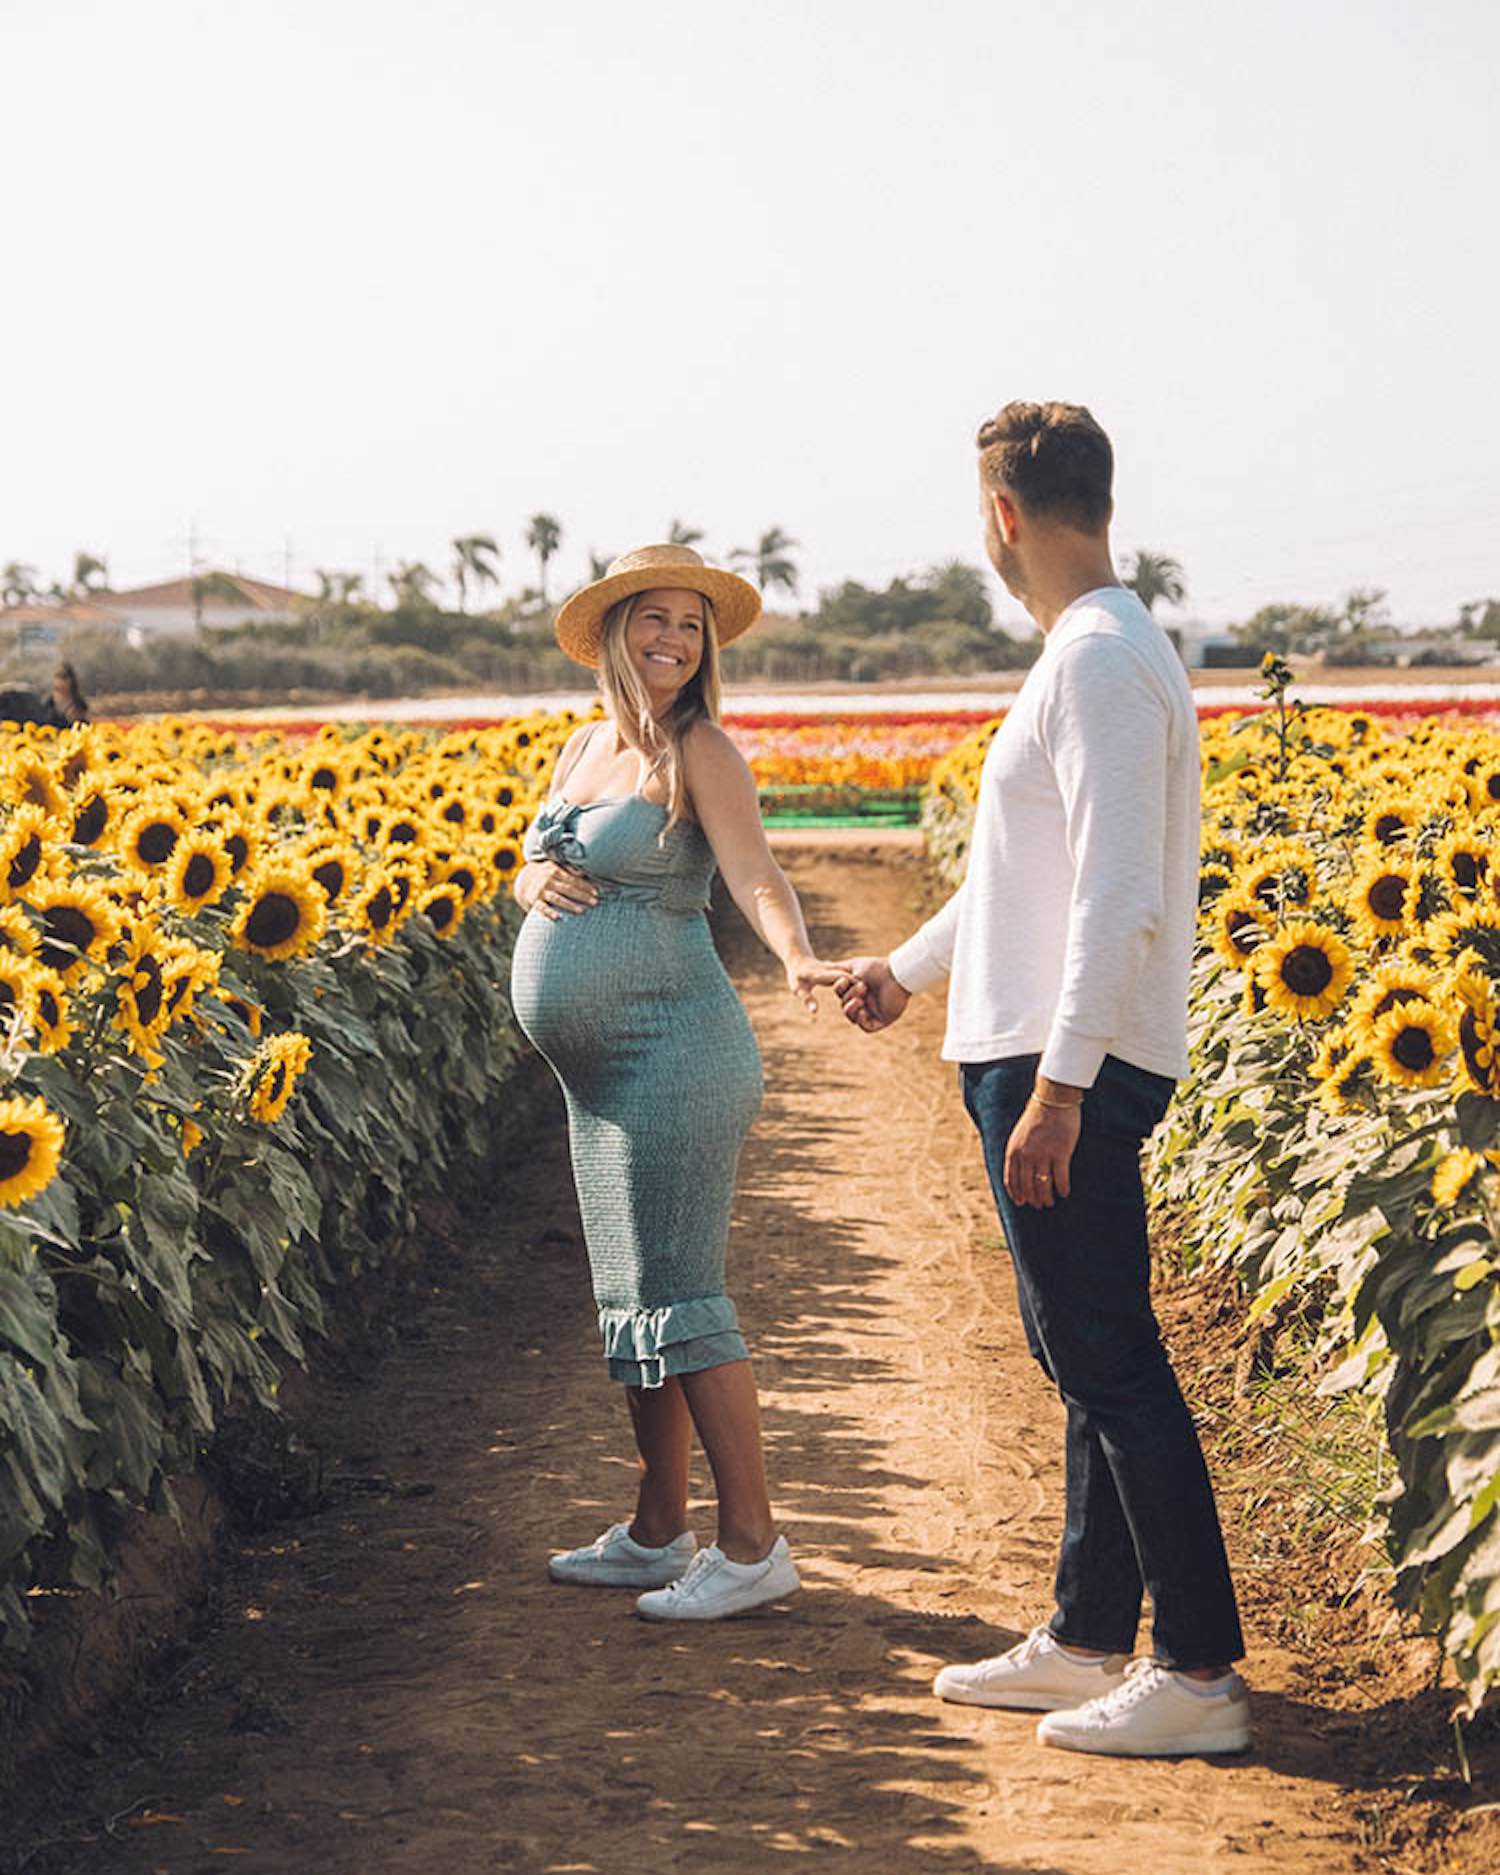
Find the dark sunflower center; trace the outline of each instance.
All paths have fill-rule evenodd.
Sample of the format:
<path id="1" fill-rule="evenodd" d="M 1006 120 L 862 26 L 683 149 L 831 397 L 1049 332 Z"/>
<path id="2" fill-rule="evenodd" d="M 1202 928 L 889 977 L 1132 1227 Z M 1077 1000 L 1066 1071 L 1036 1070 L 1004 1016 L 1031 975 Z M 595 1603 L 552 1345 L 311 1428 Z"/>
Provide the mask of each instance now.
<path id="1" fill-rule="evenodd" d="M 56 997 L 50 989 L 44 988 L 39 993 L 39 1013 L 44 1024 L 49 1028 L 55 1027 L 60 1020 L 62 1011 Z"/>
<path id="2" fill-rule="evenodd" d="M 1377 1019 L 1391 1009 L 1409 1001 L 1421 1000 L 1420 992 L 1411 988 L 1397 987 L 1389 990 L 1382 996 L 1371 1011 L 1371 1020 Z"/>
<path id="3" fill-rule="evenodd" d="M 1451 873 L 1456 884 L 1466 890 L 1473 890 L 1478 884 L 1481 874 L 1481 864 L 1478 856 L 1468 852 L 1460 851 L 1454 853 L 1451 863 Z"/>
<path id="4" fill-rule="evenodd" d="M 449 882 L 455 885 L 466 898 L 474 891 L 477 882 L 476 877 L 472 870 L 466 867 L 458 867 L 449 873 Z"/>
<path id="5" fill-rule="evenodd" d="M 455 907 L 451 899 L 445 896 L 435 900 L 427 907 L 428 917 L 436 929 L 440 931 L 447 928 L 455 916 Z"/>
<path id="6" fill-rule="evenodd" d="M 62 905 L 50 907 L 44 912 L 44 929 L 39 953 L 43 962 L 54 968 L 67 969 L 75 960 L 74 952 L 84 953 L 97 935 L 95 925 L 85 911 L 73 906 Z"/>
<path id="7" fill-rule="evenodd" d="M 140 858 L 148 865 L 160 865 L 169 857 L 175 847 L 178 837 L 177 830 L 169 823 L 157 822 L 148 824 L 137 838 L 136 849 Z"/>
<path id="8" fill-rule="evenodd" d="M 1485 779 L 1485 790 L 1488 796 L 1492 800 L 1500 799 L 1500 771 L 1492 771 Z"/>
<path id="9" fill-rule="evenodd" d="M 94 794 L 76 815 L 73 823 L 72 838 L 74 843 L 91 847 L 104 831 L 108 817 L 107 803 L 102 795 Z"/>
<path id="10" fill-rule="evenodd" d="M 173 979 L 166 996 L 167 1007 L 171 1011 L 175 1011 L 189 988 L 192 980 L 190 974 L 183 972 Z"/>
<path id="11" fill-rule="evenodd" d="M 285 1064 L 279 1061 L 273 1067 L 267 1079 L 266 1090 L 268 1100 L 273 1103 L 279 1100 L 286 1084 L 287 1075 Z"/>
<path id="12" fill-rule="evenodd" d="M 515 791 L 509 784 L 501 786 L 497 791 L 496 799 L 499 805 L 507 808 L 513 805 L 515 798 Z"/>
<path id="13" fill-rule="evenodd" d="M 34 833 L 22 845 L 17 851 L 11 862 L 8 875 L 8 884 L 14 889 L 21 887 L 29 881 L 39 866 L 42 856 L 42 846 L 40 836 Z"/>
<path id="14" fill-rule="evenodd" d="M 395 913 L 395 905 L 391 890 L 388 886 L 382 885 L 372 896 L 366 905 L 366 917 L 374 930 L 383 930 L 390 922 Z"/>
<path id="15" fill-rule="evenodd" d="M 248 841 L 244 835 L 237 833 L 231 833 L 224 839 L 224 846 L 230 860 L 233 873 L 237 874 L 241 871 L 249 856 L 249 848 Z"/>
<path id="16" fill-rule="evenodd" d="M 1392 1056 L 1402 1067 L 1414 1072 L 1422 1072 L 1431 1067 L 1436 1057 L 1431 1035 L 1424 1027 L 1412 1027 L 1401 1030 L 1392 1044 Z"/>
<path id="17" fill-rule="evenodd" d="M 464 804 L 459 800 L 450 800 L 442 810 L 442 819 L 454 824 L 462 824 L 465 818 L 465 811 Z"/>
<path id="18" fill-rule="evenodd" d="M 507 874 L 515 868 L 517 861 L 517 855 L 515 849 L 507 845 L 497 849 L 494 859 L 494 864 L 497 871 L 502 874 Z"/>
<path id="19" fill-rule="evenodd" d="M 245 928 L 246 936 L 252 945 L 268 949 L 283 944 L 293 937 L 301 927 L 303 913 L 296 900 L 288 894 L 272 891 L 259 898 L 250 913 Z"/>
<path id="20" fill-rule="evenodd" d="M 392 824 L 387 837 L 390 842 L 396 844 L 414 843 L 416 837 L 416 829 L 410 821 L 399 820 Z"/>
<path id="21" fill-rule="evenodd" d="M 1230 939 L 1236 950 L 1247 954 L 1259 939 L 1261 928 L 1258 921 L 1247 912 L 1236 910 L 1229 913 L 1227 921 L 1227 931 Z"/>
<path id="22" fill-rule="evenodd" d="M 137 1014 L 142 1026 L 149 1027 L 161 1013 L 163 994 L 161 963 L 155 956 L 138 959 L 136 967 L 138 973 L 146 976 L 147 982 L 133 990 Z"/>
<path id="23" fill-rule="evenodd" d="M 1318 946 L 1302 944 L 1291 949 L 1282 960 L 1280 972 L 1283 983 L 1297 996 L 1314 997 L 1322 994 L 1332 980 L 1334 972 L 1332 963 L 1326 952 Z"/>
<path id="24" fill-rule="evenodd" d="M 1369 888 L 1366 895 L 1366 903 L 1374 916 L 1385 921 L 1398 921 L 1402 918 L 1408 883 L 1404 877 L 1398 874 L 1380 876 Z"/>
<path id="25" fill-rule="evenodd" d="M 392 888 L 394 895 L 397 912 L 404 910 L 412 892 L 412 880 L 403 873 L 398 875 L 393 882 Z"/>
<path id="26" fill-rule="evenodd" d="M 0 1182 L 8 1181 L 21 1173 L 29 1163 L 34 1147 L 33 1137 L 28 1132 L 0 1132 Z"/>
<path id="27" fill-rule="evenodd" d="M 337 785 L 338 778 L 337 771 L 328 766 L 322 766 L 314 770 L 310 778 L 310 785 L 316 789 L 333 790 Z"/>
<path id="28" fill-rule="evenodd" d="M 1480 1050 L 1489 1047 L 1489 1039 L 1485 1030 L 1472 1010 L 1465 1009 L 1460 1019 L 1458 1031 L 1460 1047 L 1470 1076 L 1479 1087 L 1489 1087 L 1494 1077 L 1494 1063 L 1484 1064 L 1479 1059 Z"/>
<path id="29" fill-rule="evenodd" d="M 1405 822 L 1402 816 L 1392 813 L 1380 815 L 1374 826 L 1374 833 L 1377 840 L 1384 844 L 1389 844 L 1401 837 L 1405 830 Z"/>
<path id="30" fill-rule="evenodd" d="M 187 897 L 196 898 L 209 892 L 215 881 L 216 871 L 212 858 L 205 853 L 193 853 L 183 873 L 183 889 Z"/>
<path id="31" fill-rule="evenodd" d="M 313 868 L 313 876 L 318 882 L 331 902 L 336 900 L 343 891 L 346 881 L 346 872 L 343 861 L 331 857 Z"/>

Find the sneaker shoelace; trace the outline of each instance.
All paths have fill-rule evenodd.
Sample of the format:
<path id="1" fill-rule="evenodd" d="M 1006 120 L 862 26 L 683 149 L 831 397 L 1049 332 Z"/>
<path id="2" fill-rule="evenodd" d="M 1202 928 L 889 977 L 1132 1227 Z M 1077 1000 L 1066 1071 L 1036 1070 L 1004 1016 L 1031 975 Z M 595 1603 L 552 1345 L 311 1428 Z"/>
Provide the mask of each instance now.
<path id="1" fill-rule="evenodd" d="M 1051 1632 L 1043 1625 L 1035 1628 L 1022 1640 L 1000 1655 L 979 1664 L 986 1670 L 986 1675 L 999 1671 L 1030 1665 L 1039 1652 L 1043 1651 Z"/>
<path id="2" fill-rule="evenodd" d="M 1124 1714 L 1149 1696 L 1171 1677 L 1169 1671 L 1150 1658 L 1132 1660 L 1126 1667 L 1124 1678 L 1117 1687 L 1089 1702 L 1089 1711 L 1101 1719 L 1113 1718 Z"/>
<path id="3" fill-rule="evenodd" d="M 685 1592 L 717 1568 L 719 1562 L 724 1560 L 722 1555 L 714 1553 L 713 1548 L 709 1546 L 696 1551 L 682 1576 L 674 1582 L 667 1585 L 669 1593 L 675 1595 Z"/>

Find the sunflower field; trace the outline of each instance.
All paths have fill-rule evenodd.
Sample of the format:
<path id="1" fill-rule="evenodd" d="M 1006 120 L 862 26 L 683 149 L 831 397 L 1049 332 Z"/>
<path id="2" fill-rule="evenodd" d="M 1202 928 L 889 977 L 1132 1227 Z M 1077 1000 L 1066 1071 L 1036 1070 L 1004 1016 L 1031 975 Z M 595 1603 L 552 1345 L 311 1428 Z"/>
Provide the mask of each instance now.
<path id="1" fill-rule="evenodd" d="M 0 732 L 0 1637 L 22 1646 L 38 1593 L 100 1584 L 119 1528 L 137 1506 L 169 1506 L 168 1477 L 189 1467 L 231 1401 L 274 1401 L 280 1360 L 300 1360 L 332 1294 L 398 1257 L 413 1235 L 418 1201 L 486 1174 L 520 1050 L 505 991 L 516 913 L 507 885 L 544 778 L 575 718 L 560 714 L 455 734 L 325 731 L 295 745 L 267 732 L 248 739 L 181 722 Z"/>
<path id="2" fill-rule="evenodd" d="M 1328 1394 L 1358 1389 L 1379 1403 L 1394 1481 L 1377 1507 L 1397 1600 L 1441 1640 L 1475 1709 L 1500 1678 L 1500 952 L 1500 734 L 1457 716 L 1391 725 L 1369 710 L 1287 706 L 1285 669 L 1270 671 L 1271 710 L 1203 725 L 1204 802 L 1199 935 L 1190 1002 L 1191 1071 L 1149 1148 L 1152 1195 L 1187 1230 L 1189 1263 L 1231 1265 L 1250 1300 L 1251 1319 L 1294 1307 L 1313 1328 L 1308 1385 Z M 937 763 L 923 813 L 930 849 L 946 879 L 961 877 L 979 774 L 996 721 L 978 730 Z"/>

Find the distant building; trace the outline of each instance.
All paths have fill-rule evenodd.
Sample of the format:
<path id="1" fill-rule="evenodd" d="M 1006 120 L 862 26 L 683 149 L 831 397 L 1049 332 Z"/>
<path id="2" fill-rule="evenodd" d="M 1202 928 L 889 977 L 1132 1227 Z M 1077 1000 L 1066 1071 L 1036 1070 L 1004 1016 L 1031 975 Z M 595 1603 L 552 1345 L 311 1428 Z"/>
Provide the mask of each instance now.
<path id="1" fill-rule="evenodd" d="M 119 632 L 135 645 L 168 634 L 189 634 L 198 629 L 226 629 L 252 622 L 293 623 L 314 605 L 311 595 L 243 575 L 208 568 L 197 575 L 131 589 L 98 591 L 71 601 L 32 601 L 0 610 L 0 627 L 14 627 L 19 648 L 53 644 L 64 631 L 88 629 Z"/>

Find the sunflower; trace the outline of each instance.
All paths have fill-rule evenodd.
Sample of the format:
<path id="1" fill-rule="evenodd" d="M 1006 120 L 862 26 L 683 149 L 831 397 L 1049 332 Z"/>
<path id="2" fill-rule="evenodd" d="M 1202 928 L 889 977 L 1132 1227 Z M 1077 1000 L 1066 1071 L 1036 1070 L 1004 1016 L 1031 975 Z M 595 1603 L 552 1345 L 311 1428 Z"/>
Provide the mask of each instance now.
<path id="1" fill-rule="evenodd" d="M 358 872 L 359 862 L 352 848 L 342 841 L 321 841 L 304 856 L 312 877 L 323 891 L 329 905 L 339 902 L 350 888 Z"/>
<path id="2" fill-rule="evenodd" d="M 1458 965 L 1466 952 L 1472 952 L 1484 968 L 1492 973 L 1500 971 L 1500 911 L 1477 906 L 1466 905 L 1432 920 L 1421 935 L 1425 943 L 1439 960 Z"/>
<path id="3" fill-rule="evenodd" d="M 71 984 L 81 975 L 89 960 L 102 961 L 120 933 L 121 915 L 100 887 L 83 884 L 47 884 L 33 896 L 32 904 L 42 915 L 42 928 L 37 953 L 38 961 L 58 971 L 65 983 Z"/>
<path id="4" fill-rule="evenodd" d="M 162 1058 L 156 1045 L 170 1018 L 165 992 L 166 954 L 157 932 L 142 924 L 132 934 L 119 967 L 117 981 L 115 1025 L 124 1032 L 133 1050 L 155 1066 Z"/>
<path id="5" fill-rule="evenodd" d="M 70 806 L 67 795 L 59 784 L 50 763 L 36 755 L 22 755 L 10 764 L 4 779 L 4 791 L 11 800 L 37 807 L 50 819 L 64 818 L 68 813 Z"/>
<path id="6" fill-rule="evenodd" d="M 132 809 L 125 820 L 121 835 L 121 853 L 126 862 L 151 873 L 165 866 L 187 829 L 186 816 L 175 802 L 163 795 L 156 795 Z"/>
<path id="7" fill-rule="evenodd" d="M 460 891 L 465 909 L 472 906 L 479 898 L 489 896 L 494 888 L 491 877 L 481 862 L 460 854 L 444 867 L 439 883 L 452 884 Z"/>
<path id="8" fill-rule="evenodd" d="M 311 949 L 323 935 L 328 918 L 325 896 L 303 863 L 281 860 L 263 864 L 249 884 L 245 902 L 232 928 L 232 939 L 237 947 L 249 950 L 268 960 L 283 960 Z"/>
<path id="9" fill-rule="evenodd" d="M 1236 967 L 1244 966 L 1254 950 L 1270 934 L 1272 918 L 1258 902 L 1239 892 L 1222 894 L 1205 915 L 1214 948 L 1225 961 Z"/>
<path id="10" fill-rule="evenodd" d="M 1348 901 L 1357 934 L 1367 943 L 1374 944 L 1380 939 L 1400 936 L 1405 932 L 1414 901 L 1414 878 L 1411 870 L 1381 856 L 1368 861 L 1358 870 L 1348 890 Z"/>
<path id="11" fill-rule="evenodd" d="M 425 913 L 435 932 L 440 936 L 446 937 L 456 929 L 461 919 L 464 907 L 462 895 L 458 887 L 451 884 L 439 884 L 422 893 L 417 900 L 416 909 L 419 913 Z"/>
<path id="12" fill-rule="evenodd" d="M 180 839 L 170 859 L 165 876 L 167 895 L 178 909 L 193 914 L 216 902 L 228 887 L 233 877 L 233 865 L 224 844 L 210 835 L 199 833 Z"/>
<path id="13" fill-rule="evenodd" d="M 1297 1019 L 1318 1019 L 1331 1013 L 1340 1003 L 1354 975 L 1352 952 L 1335 931 L 1312 920 L 1299 920 L 1284 927 L 1255 950 L 1252 968 L 1270 1008 Z"/>
<path id="14" fill-rule="evenodd" d="M 1448 1152 L 1434 1170 L 1430 1188 L 1432 1197 L 1437 1204 L 1445 1208 L 1452 1206 L 1477 1174 L 1484 1169 L 1486 1162 L 1484 1155 L 1465 1147 L 1459 1147 Z"/>
<path id="15" fill-rule="evenodd" d="M 226 813 L 218 816 L 217 829 L 221 842 L 230 862 L 232 878 L 238 879 L 259 860 L 262 848 L 260 833 L 252 823 L 234 814 Z"/>
<path id="16" fill-rule="evenodd" d="M 1456 1043 L 1456 1028 L 1451 1018 L 1430 1002 L 1404 1003 L 1381 1017 L 1370 1026 L 1369 1056 L 1376 1073 L 1386 1083 L 1404 1087 L 1430 1087 L 1443 1080 L 1445 1059 Z"/>
<path id="17" fill-rule="evenodd" d="M 197 995 L 217 988 L 222 956 L 218 951 L 201 948 L 185 941 L 177 940 L 169 946 L 164 978 L 164 995 L 169 1021 L 178 1021 L 190 1013 Z"/>
<path id="18" fill-rule="evenodd" d="M 50 1055 L 60 1053 L 68 1046 L 76 1027 L 70 1020 L 66 986 L 61 975 L 51 968 L 38 965 L 33 968 L 37 995 L 33 1021 L 35 1046 L 39 1054 Z"/>
<path id="19" fill-rule="evenodd" d="M 490 867 L 499 880 L 508 882 L 514 875 L 522 863 L 522 852 L 519 843 L 508 837 L 500 840 L 490 849 L 489 856 Z M 1228 884 L 1229 875 L 1224 873 L 1224 883 Z"/>
<path id="20" fill-rule="evenodd" d="M 36 806 L 23 806 L 9 819 L 0 835 L 0 895 L 17 895 L 25 891 L 38 876 L 45 876 L 49 858 L 47 843 L 49 824 L 47 817 Z"/>
<path id="21" fill-rule="evenodd" d="M 400 921 L 400 912 L 394 882 L 388 873 L 373 868 L 366 876 L 365 883 L 347 907 L 348 922 L 372 943 L 383 943 L 393 935 Z"/>
<path id="22" fill-rule="evenodd" d="M 1306 906 L 1310 902 L 1317 881 L 1316 868 L 1311 852 L 1300 842 L 1287 841 L 1270 845 L 1257 859 L 1241 868 L 1238 881 L 1240 890 L 1258 901 L 1270 912 L 1283 915 L 1289 908 Z"/>
<path id="23" fill-rule="evenodd" d="M 0 1206 L 10 1207 L 24 1202 L 44 1189 L 57 1173 L 65 1135 L 63 1124 L 39 1098 L 8 1097 L 0 1100 Z"/>
<path id="24" fill-rule="evenodd" d="M 262 1007 L 220 985 L 218 992 L 219 999 L 246 1027 L 252 1036 L 258 1039 L 261 1035 L 264 1012 Z"/>
<path id="25" fill-rule="evenodd" d="M 1326 1112 L 1335 1116 L 1343 1116 L 1358 1111 L 1365 1104 L 1364 1097 L 1371 1084 L 1371 1060 L 1363 1049 L 1356 1046 L 1346 1048 L 1337 1062 L 1323 1078 L 1318 1095 L 1318 1104 Z"/>
<path id="26" fill-rule="evenodd" d="M 1459 1006 L 1458 1041 L 1462 1065 L 1462 1077 L 1473 1092 L 1489 1097 L 1500 1095 L 1500 1068 L 1497 1064 L 1497 1014 L 1495 991 L 1490 981 L 1481 971 L 1469 969 L 1457 972 L 1453 979 L 1453 992 Z"/>
<path id="27" fill-rule="evenodd" d="M 1385 847 L 1393 845 L 1410 837 L 1415 831 L 1419 818 L 1415 805 L 1405 797 L 1385 796 L 1378 799 L 1364 811 L 1361 824 L 1365 841 Z"/>
<path id="28" fill-rule="evenodd" d="M 1379 965 L 1361 984 L 1352 1001 L 1351 1016 L 1372 1022 L 1401 1003 L 1418 1000 L 1435 1001 L 1438 990 L 1438 978 L 1434 972 L 1416 963 L 1398 960 Z"/>
<path id="29" fill-rule="evenodd" d="M 275 1037 L 263 1044 L 252 1059 L 247 1074 L 250 1098 L 249 1107 L 251 1117 L 264 1124 L 271 1124 L 280 1118 L 302 1073 L 306 1068 L 311 1056 L 311 1043 L 304 1034 L 292 1031 Z"/>
<path id="30" fill-rule="evenodd" d="M 38 992 L 36 979 L 38 967 L 18 952 L 0 952 L 0 1031 L 9 1030 L 14 1023 L 24 1032 L 30 1032 L 35 1027 Z"/>
<path id="31" fill-rule="evenodd" d="M 181 1124 L 181 1150 L 184 1158 L 190 1157 L 205 1138 L 203 1129 L 190 1117 L 183 1117 Z"/>
<path id="32" fill-rule="evenodd" d="M 0 908 L 0 955 L 11 953 L 27 956 L 34 954 L 38 940 L 36 929 L 24 910 L 19 905 L 3 904 Z"/>
<path id="33" fill-rule="evenodd" d="M 73 807 L 70 837 L 71 844 L 92 848 L 97 846 L 107 831 L 114 817 L 110 794 L 103 786 L 97 786 L 90 789 Z"/>

